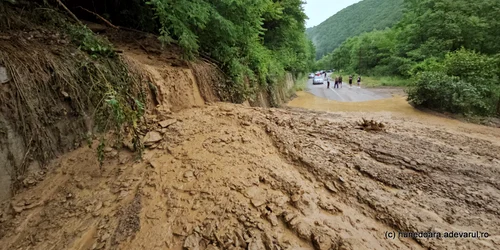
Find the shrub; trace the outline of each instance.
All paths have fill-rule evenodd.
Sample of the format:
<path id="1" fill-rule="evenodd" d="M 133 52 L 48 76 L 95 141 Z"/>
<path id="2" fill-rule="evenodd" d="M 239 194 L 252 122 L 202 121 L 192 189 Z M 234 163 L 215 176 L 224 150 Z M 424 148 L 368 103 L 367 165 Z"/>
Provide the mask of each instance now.
<path id="1" fill-rule="evenodd" d="M 442 72 L 423 72 L 418 75 L 416 79 L 410 87 L 408 91 L 408 100 L 413 104 L 441 111 L 445 111 L 470 115 L 474 114 L 483 115 L 491 114 L 493 110 L 491 105 L 485 101 L 482 91 L 470 83 L 455 76 L 450 76 Z"/>

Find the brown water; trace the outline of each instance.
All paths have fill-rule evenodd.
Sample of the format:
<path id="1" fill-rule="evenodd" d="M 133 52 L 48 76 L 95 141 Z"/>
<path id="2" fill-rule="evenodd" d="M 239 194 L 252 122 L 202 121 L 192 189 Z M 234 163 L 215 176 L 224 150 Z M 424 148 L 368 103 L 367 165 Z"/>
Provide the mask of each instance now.
<path id="1" fill-rule="evenodd" d="M 408 104 L 406 97 L 402 96 L 394 95 L 390 98 L 378 100 L 362 102 L 341 102 L 318 97 L 306 92 L 298 92 L 297 97 L 288 103 L 287 106 L 292 107 L 303 108 L 320 111 L 337 112 L 342 112 L 385 113 L 389 112 L 393 116 L 399 117 L 408 120 L 416 121 L 428 125 L 435 125 L 453 129 L 472 134 L 483 139 L 489 139 L 481 136 L 492 133 L 500 135 L 500 129 L 464 122 L 459 120 L 424 112 L 417 109 Z M 497 140 L 494 144 L 500 144 Z"/>

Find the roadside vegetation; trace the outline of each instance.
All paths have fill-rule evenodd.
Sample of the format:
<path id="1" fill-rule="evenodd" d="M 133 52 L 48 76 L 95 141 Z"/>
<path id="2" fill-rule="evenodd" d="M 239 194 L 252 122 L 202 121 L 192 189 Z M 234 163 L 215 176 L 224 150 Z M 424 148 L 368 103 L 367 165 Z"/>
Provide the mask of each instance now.
<path id="1" fill-rule="evenodd" d="M 216 1 L 204 0 L 192 1 L 150 0 L 146 5 L 154 10 L 155 15 L 151 22 L 158 21 L 159 38 L 165 43 L 176 42 L 183 48 L 188 59 L 198 55 L 205 55 L 215 59 L 233 81 L 234 96 L 233 102 L 242 102 L 253 94 L 252 90 L 265 88 L 273 89 L 279 81 L 284 81 L 286 72 L 291 72 L 297 77 L 299 73 L 309 71 L 314 61 L 314 47 L 305 34 L 305 22 L 306 16 L 302 10 L 302 0 L 294 0 L 274 1 L 270 0 L 254 1 L 246 0 Z M 142 17 L 150 12 L 137 13 Z"/>
<path id="2" fill-rule="evenodd" d="M 307 83 L 309 79 L 308 76 L 308 74 L 302 73 L 297 78 L 294 85 L 294 90 L 297 91 L 304 91 L 307 87 Z"/>
<path id="3" fill-rule="evenodd" d="M 500 16 L 500 2 L 493 0 L 481 0 L 472 2 L 463 0 L 452 1 L 438 0 L 410 1 L 405 1 L 406 11 L 401 21 L 392 29 L 377 30 L 350 38 L 340 46 L 317 62 L 316 68 L 333 68 L 364 75 L 364 81 L 374 79 L 382 79 L 379 84 L 399 86 L 409 84 L 408 99 L 412 104 L 437 110 L 468 115 L 493 116 L 500 116 L 500 44 L 496 41 L 500 39 L 500 22 L 497 17 Z"/>

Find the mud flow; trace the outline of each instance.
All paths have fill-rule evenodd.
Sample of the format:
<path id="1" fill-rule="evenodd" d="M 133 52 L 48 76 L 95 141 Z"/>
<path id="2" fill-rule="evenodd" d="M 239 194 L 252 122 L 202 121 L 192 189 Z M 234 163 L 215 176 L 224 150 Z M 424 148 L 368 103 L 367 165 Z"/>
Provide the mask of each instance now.
<path id="1" fill-rule="evenodd" d="M 142 127 L 147 148 L 143 161 L 136 161 L 127 149 L 106 148 L 106 161 L 101 172 L 94 149 L 80 148 L 53 161 L 44 180 L 34 187 L 15 196 L 1 215 L 0 234 L 0 249 L 353 249 L 497 249 L 500 244 L 500 130 L 473 125 L 461 126 L 446 126 L 414 120 L 389 112 L 324 112 L 296 108 L 264 109 L 219 103 L 171 114 L 148 115 L 148 127 Z M 476 238 L 387 238 L 387 232 L 451 232 L 486 232 L 490 237 Z M 376 131 L 361 130 L 357 124 L 363 118 L 384 123 L 383 129 Z"/>

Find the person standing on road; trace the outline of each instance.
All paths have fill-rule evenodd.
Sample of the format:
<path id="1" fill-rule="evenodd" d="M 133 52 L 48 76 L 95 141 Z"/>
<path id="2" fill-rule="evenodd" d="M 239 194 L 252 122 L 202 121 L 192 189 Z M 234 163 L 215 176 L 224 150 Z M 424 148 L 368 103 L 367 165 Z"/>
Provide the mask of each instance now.
<path id="1" fill-rule="evenodd" d="M 361 77 L 359 74 L 357 81 L 358 88 L 360 88 L 361 78 Z"/>
<path id="2" fill-rule="evenodd" d="M 349 75 L 349 87 L 352 88 L 352 86 L 353 76 L 351 75 Z"/>
<path id="3" fill-rule="evenodd" d="M 343 79 L 341 75 L 339 77 L 339 83 L 341 89 L 342 87 L 342 85 Z"/>
<path id="4" fill-rule="evenodd" d="M 334 88 L 338 88 L 338 84 L 339 78 L 338 76 L 336 77 L 335 78 Z"/>
<path id="5" fill-rule="evenodd" d="M 327 87 L 329 90 L 330 86 L 330 77 L 327 76 Z"/>

